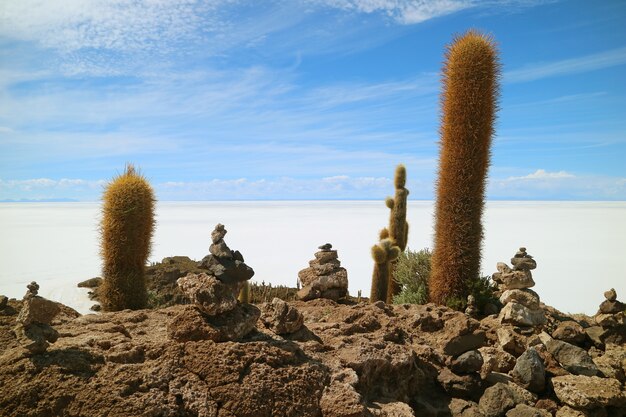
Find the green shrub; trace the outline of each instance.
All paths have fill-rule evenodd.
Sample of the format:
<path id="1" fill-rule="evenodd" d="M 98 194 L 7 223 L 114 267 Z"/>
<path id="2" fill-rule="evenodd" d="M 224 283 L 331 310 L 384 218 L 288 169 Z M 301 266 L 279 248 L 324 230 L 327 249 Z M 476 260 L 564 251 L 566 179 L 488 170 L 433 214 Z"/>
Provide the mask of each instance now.
<path id="1" fill-rule="evenodd" d="M 400 293 L 394 297 L 394 303 L 399 304 L 409 303 L 410 304 L 424 304 L 428 302 L 428 285 L 430 277 L 432 252 L 427 248 L 417 251 L 413 251 L 408 249 L 400 254 L 396 264 L 395 278 L 400 285 L 402 289 Z"/>

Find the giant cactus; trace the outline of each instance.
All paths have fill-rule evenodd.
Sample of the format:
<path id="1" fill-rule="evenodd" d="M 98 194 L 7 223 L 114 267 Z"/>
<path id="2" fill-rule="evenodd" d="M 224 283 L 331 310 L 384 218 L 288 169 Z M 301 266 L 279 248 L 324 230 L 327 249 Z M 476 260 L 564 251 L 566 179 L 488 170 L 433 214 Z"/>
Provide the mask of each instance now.
<path id="1" fill-rule="evenodd" d="M 388 283 L 391 278 L 392 262 L 397 259 L 400 253 L 399 247 L 394 245 L 393 240 L 389 238 L 387 229 L 381 231 L 380 242 L 372 247 L 371 251 L 374 264 L 370 297 L 370 302 L 385 301 L 387 300 Z"/>
<path id="2" fill-rule="evenodd" d="M 386 200 L 386 206 L 390 209 L 389 234 L 395 246 L 398 246 L 401 252 L 405 251 L 408 240 L 408 233 L 409 227 L 406 221 L 407 205 L 407 199 L 409 192 L 405 187 L 406 181 L 406 169 L 404 165 L 400 164 L 396 168 L 394 180 L 395 189 L 396 189 L 394 198 L 388 197 Z M 386 300 L 387 303 L 392 303 L 394 296 L 400 293 L 401 287 L 395 277 L 395 260 L 392 266 L 392 273 L 388 281 L 388 286 Z"/>
<path id="3" fill-rule="evenodd" d="M 155 224 L 154 215 L 155 198 L 151 187 L 146 179 L 136 171 L 132 165 L 128 164 L 124 172 L 112 180 L 106 187 L 103 197 L 101 228 L 101 254 L 103 261 L 103 283 L 100 303 L 105 311 L 116 311 L 124 309 L 139 309 L 145 307 L 147 299 L 144 271 L 151 246 L 151 240 Z"/>
<path id="4" fill-rule="evenodd" d="M 483 232 L 481 221 L 484 203 L 485 186 L 498 99 L 499 66 L 496 48 L 492 38 L 472 30 L 456 38 L 447 48 L 443 74 L 442 111 L 439 173 L 436 196 L 434 248 L 430 286 L 430 301 L 444 304 L 465 299 L 467 295 L 467 281 L 478 277 L 481 257 L 481 243 Z"/>

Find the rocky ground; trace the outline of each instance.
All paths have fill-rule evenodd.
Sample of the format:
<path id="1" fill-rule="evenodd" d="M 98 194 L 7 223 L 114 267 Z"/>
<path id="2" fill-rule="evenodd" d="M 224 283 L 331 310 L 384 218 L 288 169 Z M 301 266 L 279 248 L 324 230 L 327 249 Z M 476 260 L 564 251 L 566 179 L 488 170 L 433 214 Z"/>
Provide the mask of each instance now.
<path id="1" fill-rule="evenodd" d="M 28 353 L 13 333 L 23 302 L 5 299 L 0 310 L 0 416 L 251 416 L 461 416 L 465 417 L 526 416 L 626 416 L 625 383 L 626 349 L 619 325 L 603 328 L 591 317 L 572 318 L 542 305 L 547 312 L 546 323 L 536 328 L 502 324 L 496 315 L 477 320 L 444 307 L 432 305 L 341 304 L 325 299 L 285 303 L 279 300 L 257 306 L 261 317 L 254 329 L 237 341 L 214 342 L 211 335 L 193 331 L 194 306 L 180 305 L 154 310 L 128 311 L 81 316 L 65 306 L 51 323 L 59 338 L 43 353 Z"/>

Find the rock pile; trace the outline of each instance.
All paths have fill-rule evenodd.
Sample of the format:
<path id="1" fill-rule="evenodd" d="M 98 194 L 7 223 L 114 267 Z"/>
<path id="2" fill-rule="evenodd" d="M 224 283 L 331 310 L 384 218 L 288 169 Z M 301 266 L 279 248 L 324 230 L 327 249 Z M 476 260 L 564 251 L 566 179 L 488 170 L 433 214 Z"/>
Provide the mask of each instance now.
<path id="1" fill-rule="evenodd" d="M 27 292 L 23 298 L 23 306 L 16 320 L 16 325 L 13 329 L 18 341 L 31 355 L 42 353 L 46 351 L 50 343 L 56 342 L 59 335 L 57 331 L 50 326 L 50 324 L 54 318 L 60 311 L 59 305 L 38 295 L 39 285 L 33 281 L 27 287 Z"/>
<path id="2" fill-rule="evenodd" d="M 318 298 L 324 298 L 336 301 L 345 298 L 348 293 L 348 279 L 346 269 L 340 266 L 340 262 L 338 258 L 337 250 L 333 250 L 331 243 L 327 243 L 319 247 L 320 250 L 314 254 L 315 258 L 309 262 L 309 267 L 302 270 L 298 273 L 299 281 L 303 287 L 297 293 L 298 299 L 306 301 Z"/>
<path id="3" fill-rule="evenodd" d="M 212 243 L 209 249 L 210 254 L 201 261 L 200 268 L 209 271 L 205 273 L 191 273 L 177 280 L 178 286 L 186 297 L 194 304 L 186 308 L 183 312 L 176 316 L 168 326 L 168 333 L 171 338 L 178 341 L 203 340 L 212 340 L 218 342 L 236 340 L 240 339 L 254 329 L 260 314 L 260 310 L 252 305 L 238 303 L 237 297 L 245 282 L 254 275 L 254 271 L 246 264 L 240 252 L 231 250 L 224 241 L 224 237 L 227 232 L 223 224 L 217 224 L 211 235 Z"/>
<path id="4" fill-rule="evenodd" d="M 500 301 L 504 306 L 500 313 L 500 321 L 503 323 L 508 323 L 519 326 L 536 326 L 545 324 L 546 320 L 544 312 L 540 304 L 540 300 L 538 294 L 530 289 L 535 283 L 532 277 L 531 270 L 535 269 L 537 265 L 532 256 L 528 255 L 525 248 L 521 247 L 511 260 L 513 268 L 510 268 L 506 263 L 500 262 L 497 265 L 497 272 L 492 275 L 493 280 L 498 284 L 498 287 L 501 292 Z"/>
<path id="5" fill-rule="evenodd" d="M 601 329 L 589 329 L 588 334 L 593 338 L 599 339 L 602 344 L 610 343 L 619 344 L 626 342 L 626 305 L 617 300 L 617 292 L 613 288 L 604 293 L 605 300 L 599 305 L 599 310 L 594 317 L 595 321 Z"/>

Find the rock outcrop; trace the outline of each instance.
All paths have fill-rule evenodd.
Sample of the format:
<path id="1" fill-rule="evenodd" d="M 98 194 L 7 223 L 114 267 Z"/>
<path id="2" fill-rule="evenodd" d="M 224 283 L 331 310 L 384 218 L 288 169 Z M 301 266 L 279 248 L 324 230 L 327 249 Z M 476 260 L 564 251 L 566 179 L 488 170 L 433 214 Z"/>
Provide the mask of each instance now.
<path id="1" fill-rule="evenodd" d="M 502 323 L 508 323 L 519 326 L 536 326 L 544 324 L 546 321 L 544 312 L 540 304 L 540 300 L 538 294 L 529 288 L 535 285 L 531 271 L 536 268 L 537 264 L 533 257 L 527 254 L 526 248 L 521 247 L 511 260 L 513 267 L 512 269 L 505 263 L 501 262 L 497 264 L 497 272 L 492 275 L 493 280 L 497 283 L 501 292 L 500 301 L 504 306 L 500 313 L 500 319 Z"/>
<path id="2" fill-rule="evenodd" d="M 331 244 L 327 243 L 320 246 L 319 251 L 314 254 L 315 258 L 309 262 L 309 266 L 298 273 L 299 281 L 302 287 L 298 292 L 298 299 L 305 301 L 320 298 L 324 298 L 336 301 L 343 299 L 348 295 L 348 278 L 346 269 L 340 266 L 340 262 L 338 258 L 337 250 L 333 250 Z"/>
<path id="3" fill-rule="evenodd" d="M 171 339 L 181 342 L 204 340 L 211 340 L 217 342 L 222 342 L 241 339 L 255 328 L 256 323 L 260 316 L 260 310 L 253 305 L 241 304 L 237 301 L 237 296 L 245 282 L 253 276 L 254 272 L 244 261 L 243 257 L 239 251 L 232 251 L 224 241 L 224 237 L 227 232 L 222 224 L 217 224 L 211 235 L 212 243 L 209 249 L 210 253 L 202 261 L 200 267 L 208 271 L 207 273 L 191 273 L 177 280 L 178 285 L 182 292 L 194 305 L 187 307 L 168 323 L 168 334 Z"/>

